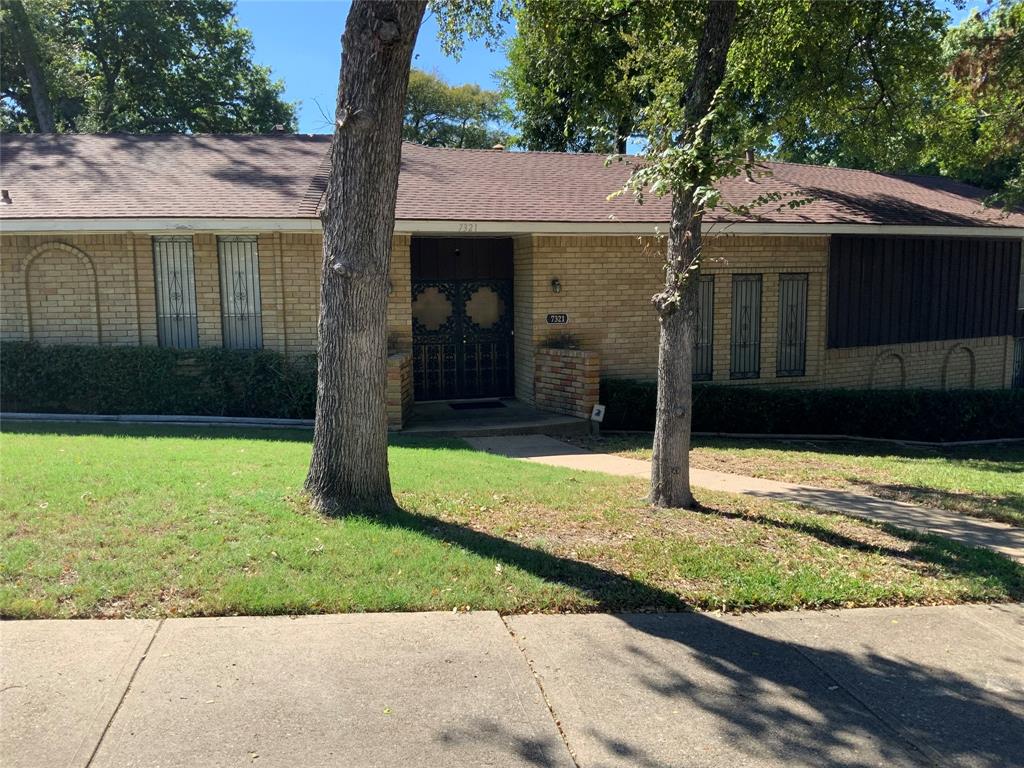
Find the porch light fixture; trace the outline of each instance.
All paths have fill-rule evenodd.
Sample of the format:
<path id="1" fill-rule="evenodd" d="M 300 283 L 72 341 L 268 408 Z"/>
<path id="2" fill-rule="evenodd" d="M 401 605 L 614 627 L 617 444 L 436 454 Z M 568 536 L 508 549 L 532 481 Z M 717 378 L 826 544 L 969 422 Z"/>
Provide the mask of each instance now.
<path id="1" fill-rule="evenodd" d="M 557 277 L 552 279 L 550 284 L 552 292 L 556 294 L 560 293 L 562 288 L 560 280 Z"/>
<path id="2" fill-rule="evenodd" d="M 0 192 L 0 201 L 2 204 L 9 205 L 13 204 L 9 191 L 9 190 L 3 188 Z"/>

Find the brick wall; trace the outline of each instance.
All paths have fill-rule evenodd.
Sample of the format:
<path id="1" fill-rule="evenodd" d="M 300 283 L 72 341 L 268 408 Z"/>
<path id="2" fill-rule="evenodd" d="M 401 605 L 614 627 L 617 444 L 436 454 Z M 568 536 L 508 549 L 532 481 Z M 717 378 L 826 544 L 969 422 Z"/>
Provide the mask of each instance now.
<path id="1" fill-rule="evenodd" d="M 553 336 L 567 333 L 577 337 L 583 348 L 598 352 L 604 377 L 650 379 L 656 377 L 659 324 L 649 298 L 661 288 L 664 241 L 652 237 L 618 236 L 536 236 L 516 239 L 516 339 L 517 397 L 529 399 L 527 383 L 534 381 L 531 349 Z M 714 277 L 713 381 L 739 385 L 766 383 L 816 387 L 823 382 L 827 264 L 827 237 L 773 237 L 724 235 L 706 239 L 703 273 Z M 762 273 L 761 378 L 754 380 L 729 380 L 731 321 L 732 277 L 734 273 Z M 776 378 L 778 294 L 779 275 L 786 272 L 808 273 L 807 376 L 796 378 Z M 547 325 L 547 314 L 568 313 L 568 325 Z M 553 293 L 550 282 L 557 277 L 562 291 Z"/>
<path id="2" fill-rule="evenodd" d="M 199 343 L 200 347 L 220 347 L 223 343 L 220 288 L 220 273 L 216 239 L 215 235 L 208 233 L 200 233 L 193 236 L 194 268 L 198 321 Z"/>
<path id="3" fill-rule="evenodd" d="M 317 344 L 317 325 L 323 252 L 322 234 L 280 233 L 280 241 L 286 326 L 287 351 L 298 353 L 315 352 Z M 391 289 L 388 306 L 388 333 L 398 349 L 411 348 L 411 287 L 409 247 L 411 238 L 407 235 L 397 234 L 393 238 L 390 274 Z"/>
<path id="4" fill-rule="evenodd" d="M 714 293 L 713 382 L 741 385 L 771 380 L 772 385 L 820 386 L 823 382 L 826 321 L 828 246 L 827 237 L 759 237 L 726 235 L 707 239 L 703 273 L 715 277 Z M 730 380 L 730 364 L 733 274 L 752 274 L 762 274 L 760 379 Z M 804 273 L 808 274 L 807 301 L 806 374 L 801 377 L 777 377 L 779 279 L 782 273 Z"/>
<path id="5" fill-rule="evenodd" d="M 596 352 L 581 350 L 540 348 L 535 353 L 534 404 L 539 409 L 589 419 L 593 406 L 599 401 L 600 359 Z"/>
<path id="6" fill-rule="evenodd" d="M 99 235 L 0 235 L 0 338 L 51 343 L 158 344 L 152 235 L 131 232 Z M 258 244 L 263 342 L 266 349 L 302 354 L 316 351 L 322 244 L 321 234 L 260 233 Z M 197 233 L 192 235 L 200 347 L 222 346 L 220 275 L 216 233 Z M 401 349 L 411 346 L 411 296 L 408 235 L 395 235 L 392 258 L 392 288 L 388 309 L 389 333 Z"/>
<path id="7" fill-rule="evenodd" d="M 893 345 L 882 347 L 863 347 L 827 350 L 825 386 L 849 388 L 940 388 L 945 389 L 968 388 L 1000 388 L 1009 386 L 1012 373 L 1013 340 L 1010 336 L 940 341 Z"/>
<path id="8" fill-rule="evenodd" d="M 1012 339 L 1005 337 L 826 351 L 827 237 L 770 237 L 725 235 L 707 238 L 703 273 L 714 277 L 713 381 L 738 385 L 879 387 L 1008 386 L 1012 371 Z M 658 323 L 649 298 L 660 288 L 664 242 L 651 237 L 523 235 L 514 240 L 516 396 L 533 402 L 537 350 L 549 337 L 569 333 L 577 337 L 585 350 L 598 353 L 603 376 L 650 379 L 656 374 Z M 147 233 L 0 235 L 0 338 L 112 344 L 157 344 L 152 239 Z M 319 233 L 263 233 L 258 240 L 265 347 L 296 354 L 312 352 L 316 346 L 322 239 Z M 729 380 L 732 274 L 762 274 L 762 337 L 759 380 Z M 808 273 L 807 364 L 805 377 L 775 378 L 779 274 L 786 272 Z M 201 346 L 222 345 L 217 240 L 213 232 L 193 235 Z M 388 325 L 393 350 L 411 346 L 410 236 L 396 233 L 393 240 Z M 567 313 L 568 325 L 548 326 L 547 314 Z M 558 278 L 562 292 L 552 293 L 551 280 Z"/>
<path id="9" fill-rule="evenodd" d="M 15 340 L 34 340 L 43 343 L 138 344 L 141 338 L 139 296 L 133 235 L 126 233 L 102 235 L 39 236 L 0 235 L 0 337 Z"/>
<path id="10" fill-rule="evenodd" d="M 259 272 L 262 332 L 263 344 L 266 349 L 285 350 L 288 346 L 284 296 L 284 278 L 281 245 L 281 233 L 263 233 L 258 236 L 257 249 L 259 261 Z"/>

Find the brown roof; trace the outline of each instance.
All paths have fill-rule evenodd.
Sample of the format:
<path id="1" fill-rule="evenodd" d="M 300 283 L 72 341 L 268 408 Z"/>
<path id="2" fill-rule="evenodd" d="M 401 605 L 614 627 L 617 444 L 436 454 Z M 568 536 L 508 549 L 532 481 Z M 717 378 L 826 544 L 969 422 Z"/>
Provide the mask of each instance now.
<path id="1" fill-rule="evenodd" d="M 330 136 L 278 134 L 261 136 L 107 135 L 7 135 L 0 138 L 0 178 L 14 205 L 0 205 L 0 219 L 142 217 L 146 218 L 309 218 L 316 215 L 326 177 Z M 404 144 L 397 219 L 595 223 L 660 223 L 668 220 L 668 200 L 652 199 L 641 206 L 625 195 L 609 203 L 606 196 L 620 185 L 629 171 L 626 162 L 607 166 L 602 155 L 443 149 Z M 1024 212 L 1004 217 L 982 206 L 983 190 L 935 177 L 899 176 L 836 168 L 765 162 L 766 175 L 751 182 L 742 176 L 722 181 L 723 198 L 737 205 L 774 191 L 786 195 L 780 203 L 759 207 L 756 218 L 764 222 L 829 224 L 836 223 L 1024 227 Z M 736 219 L 721 208 L 708 215 L 711 221 Z M 805 197 L 814 201 L 793 210 L 784 203 Z"/>

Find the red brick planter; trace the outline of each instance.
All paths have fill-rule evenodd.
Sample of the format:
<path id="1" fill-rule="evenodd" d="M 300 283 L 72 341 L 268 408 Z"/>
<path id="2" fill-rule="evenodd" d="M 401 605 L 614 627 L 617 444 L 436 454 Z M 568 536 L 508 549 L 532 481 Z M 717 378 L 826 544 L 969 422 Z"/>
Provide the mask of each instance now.
<path id="1" fill-rule="evenodd" d="M 541 348 L 537 351 L 535 359 L 534 398 L 536 407 L 542 410 L 585 418 L 589 418 L 593 405 L 599 401 L 600 358 L 596 352 L 582 350 Z"/>

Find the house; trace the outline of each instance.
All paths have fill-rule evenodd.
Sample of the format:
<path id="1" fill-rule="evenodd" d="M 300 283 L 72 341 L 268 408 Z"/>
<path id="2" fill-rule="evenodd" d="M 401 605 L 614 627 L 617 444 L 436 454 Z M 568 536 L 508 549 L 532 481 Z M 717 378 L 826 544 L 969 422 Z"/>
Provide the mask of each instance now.
<path id="1" fill-rule="evenodd" d="M 315 351 L 322 240 L 318 211 L 326 184 L 329 136 L 275 134 L 264 136 L 4 135 L 0 149 L 4 195 L 0 210 L 1 339 L 54 343 L 266 348 L 297 355 Z M 881 388 L 1001 388 L 1024 385 L 1024 278 L 1021 265 L 1024 215 L 983 208 L 981 190 L 946 180 L 766 161 L 763 173 L 723 180 L 722 197 L 737 205 L 776 192 L 782 200 L 742 216 L 720 208 L 706 217 L 705 262 L 700 280 L 701 322 L 695 357 L 695 379 L 738 386 Z M 669 201 L 607 197 L 622 184 L 629 168 L 595 155 L 444 149 L 405 144 L 403 153 L 392 255 L 388 317 L 394 375 L 389 377 L 390 417 L 399 424 L 410 400 L 510 397 L 575 414 L 589 410 L 599 377 L 652 379 L 656 371 L 658 322 L 648 300 L 659 287 Z M 569 336 L 580 349 L 551 351 Z"/>

